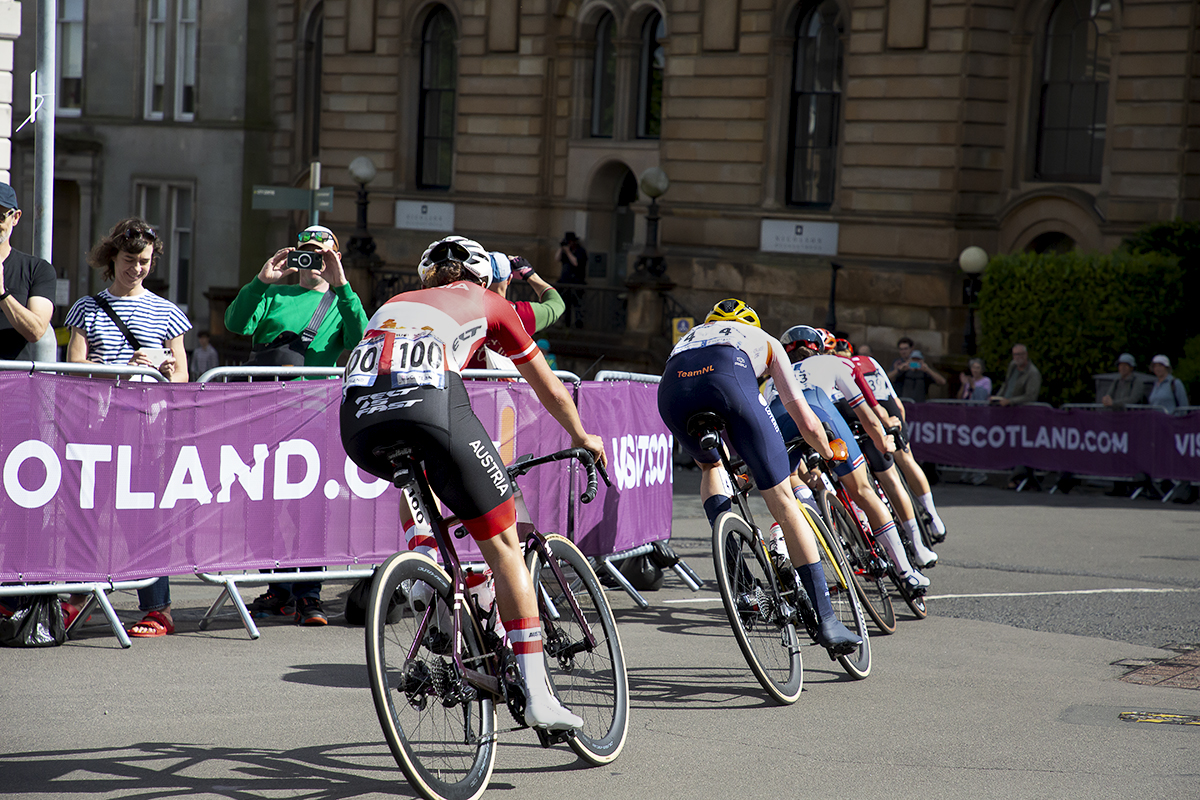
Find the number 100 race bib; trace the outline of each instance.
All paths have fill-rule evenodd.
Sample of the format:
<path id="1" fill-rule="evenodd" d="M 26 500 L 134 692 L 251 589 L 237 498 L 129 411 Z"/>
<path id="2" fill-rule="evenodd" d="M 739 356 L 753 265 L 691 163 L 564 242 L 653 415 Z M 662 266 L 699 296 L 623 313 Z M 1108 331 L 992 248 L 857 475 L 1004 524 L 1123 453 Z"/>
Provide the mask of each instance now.
<path id="1" fill-rule="evenodd" d="M 345 368 L 343 388 L 377 386 L 380 378 L 387 382 L 386 388 L 420 385 L 446 388 L 445 374 L 444 345 L 438 338 L 427 332 L 402 332 L 389 332 L 363 341 L 354 349 Z"/>

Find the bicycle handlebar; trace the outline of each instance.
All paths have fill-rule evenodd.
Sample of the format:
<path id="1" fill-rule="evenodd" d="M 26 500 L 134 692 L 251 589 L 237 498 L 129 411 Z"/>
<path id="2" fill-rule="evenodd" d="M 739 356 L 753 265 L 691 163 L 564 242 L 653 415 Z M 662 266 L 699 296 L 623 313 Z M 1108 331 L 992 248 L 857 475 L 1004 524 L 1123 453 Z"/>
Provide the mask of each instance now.
<path id="1" fill-rule="evenodd" d="M 597 471 L 608 487 L 612 485 L 608 475 L 603 466 L 596 463 L 591 451 L 581 448 L 570 448 L 540 457 L 522 456 L 506 469 L 511 481 L 530 471 L 533 467 L 557 461 L 572 459 L 578 460 L 587 472 L 587 487 L 580 499 L 584 503 L 590 503 L 596 496 L 598 490 Z"/>

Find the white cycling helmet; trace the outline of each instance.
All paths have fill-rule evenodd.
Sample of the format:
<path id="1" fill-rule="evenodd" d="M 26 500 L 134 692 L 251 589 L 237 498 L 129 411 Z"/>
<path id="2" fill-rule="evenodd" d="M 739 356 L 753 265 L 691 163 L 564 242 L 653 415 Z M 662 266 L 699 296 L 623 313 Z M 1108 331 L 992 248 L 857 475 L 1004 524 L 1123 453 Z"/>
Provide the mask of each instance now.
<path id="1" fill-rule="evenodd" d="M 436 265 L 450 261 L 461 263 L 471 275 L 475 276 L 486 289 L 492 282 L 492 263 L 488 253 L 477 241 L 454 235 L 432 242 L 423 254 L 418 266 L 418 274 L 423 282 Z"/>

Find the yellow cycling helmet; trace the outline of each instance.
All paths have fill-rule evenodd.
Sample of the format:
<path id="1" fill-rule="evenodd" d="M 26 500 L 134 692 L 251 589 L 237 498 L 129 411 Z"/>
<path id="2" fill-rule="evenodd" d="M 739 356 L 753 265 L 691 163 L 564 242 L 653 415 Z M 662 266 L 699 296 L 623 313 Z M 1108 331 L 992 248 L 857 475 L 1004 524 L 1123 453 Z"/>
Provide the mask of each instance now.
<path id="1" fill-rule="evenodd" d="M 717 321 L 735 321 L 761 328 L 760 320 L 756 312 L 742 301 L 734 298 L 730 298 L 718 302 L 709 313 L 705 319 L 705 323 Z"/>

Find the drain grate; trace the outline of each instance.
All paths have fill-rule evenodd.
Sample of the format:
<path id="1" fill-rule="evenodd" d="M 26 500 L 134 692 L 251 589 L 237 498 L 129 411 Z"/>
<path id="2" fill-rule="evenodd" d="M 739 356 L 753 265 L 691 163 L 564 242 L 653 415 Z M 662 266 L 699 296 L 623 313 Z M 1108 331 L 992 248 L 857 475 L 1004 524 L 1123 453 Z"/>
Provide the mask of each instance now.
<path id="1" fill-rule="evenodd" d="M 1135 662 L 1138 667 L 1120 678 L 1123 681 L 1136 684 L 1200 690 L 1200 650 L 1194 649 L 1183 653 L 1172 658 L 1143 665 L 1144 662 Z"/>
<path id="2" fill-rule="evenodd" d="M 1128 711 L 1119 713 L 1119 718 L 1123 721 L 1160 724 L 1193 725 L 1200 726 L 1200 716 L 1194 715 L 1184 715 L 1168 713 Z"/>

